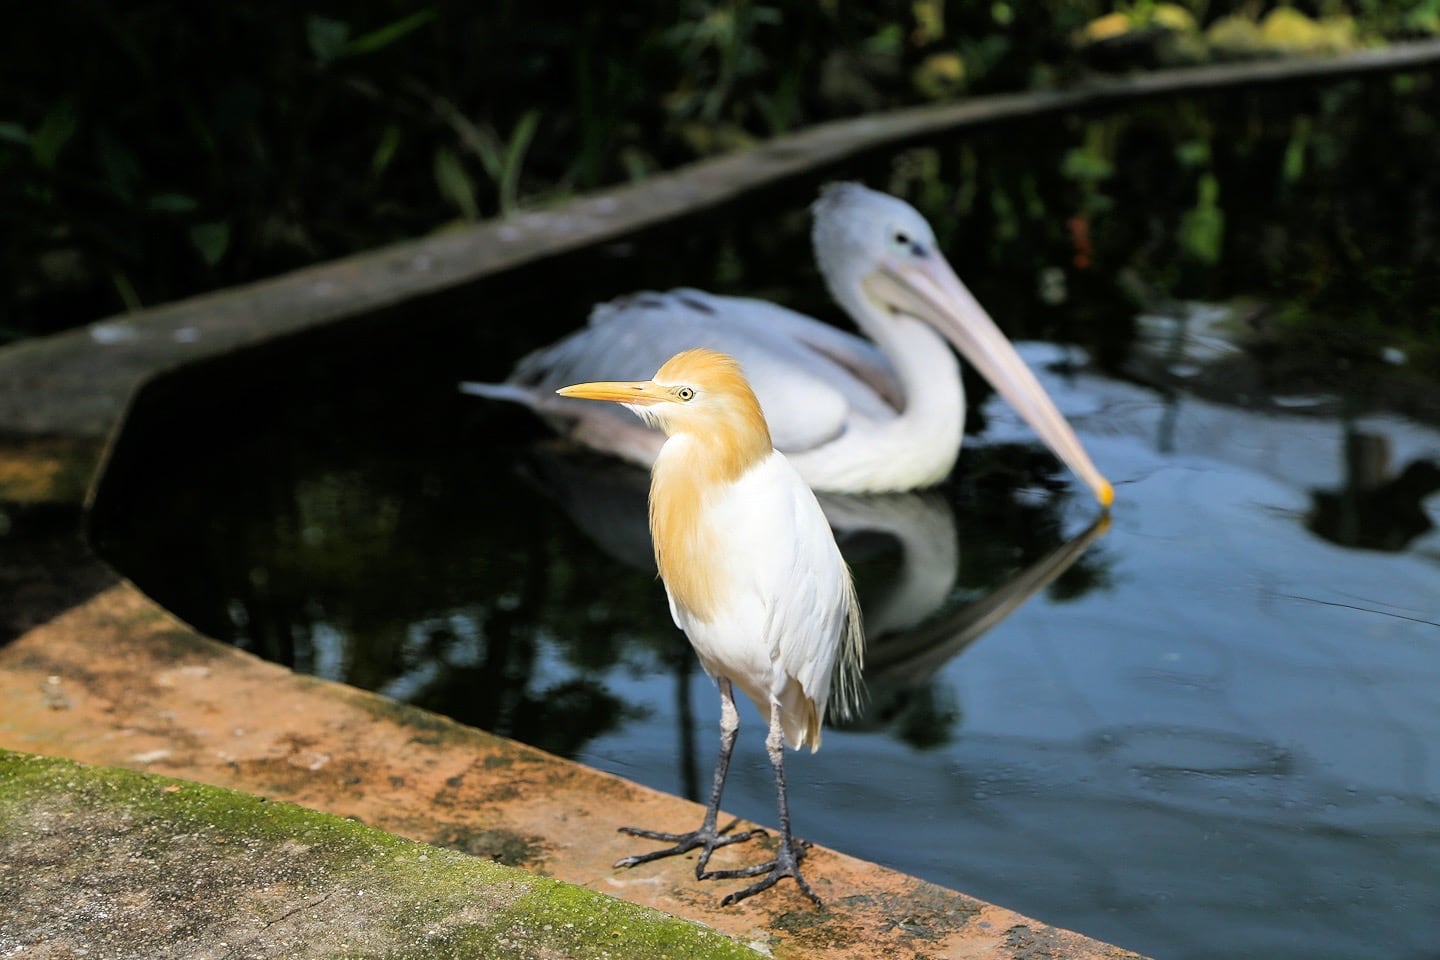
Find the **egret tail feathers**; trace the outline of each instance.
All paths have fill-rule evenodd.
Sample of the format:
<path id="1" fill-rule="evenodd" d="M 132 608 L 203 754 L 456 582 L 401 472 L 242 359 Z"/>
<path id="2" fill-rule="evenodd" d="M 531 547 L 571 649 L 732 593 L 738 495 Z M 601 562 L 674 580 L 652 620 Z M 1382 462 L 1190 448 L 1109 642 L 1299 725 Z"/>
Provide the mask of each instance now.
<path id="1" fill-rule="evenodd" d="M 865 641 L 861 612 L 852 577 L 847 567 L 846 572 L 846 599 L 847 615 L 837 661 L 831 676 L 827 714 L 844 720 L 854 716 L 862 709 L 865 698 L 863 671 Z"/>
<path id="2" fill-rule="evenodd" d="M 779 719 L 786 744 L 797 751 L 807 747 L 813 752 L 818 751 L 821 741 L 823 719 L 816 701 L 805 693 L 800 683 L 792 678 L 777 698 L 780 714 Z M 759 697 L 751 697 L 758 709 L 764 712 L 764 700 Z"/>

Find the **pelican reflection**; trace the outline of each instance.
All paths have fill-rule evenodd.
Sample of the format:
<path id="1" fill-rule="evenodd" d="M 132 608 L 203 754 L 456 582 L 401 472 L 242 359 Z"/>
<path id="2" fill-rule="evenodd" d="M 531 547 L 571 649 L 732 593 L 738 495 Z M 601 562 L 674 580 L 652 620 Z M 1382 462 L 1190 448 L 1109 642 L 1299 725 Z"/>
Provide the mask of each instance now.
<path id="1" fill-rule="evenodd" d="M 1071 568 L 1110 526 L 1107 513 L 1073 538 L 1055 544 L 1037 559 L 968 602 L 959 599 L 960 539 L 953 508 L 938 491 L 884 494 L 816 494 L 845 557 L 855 569 L 867 630 L 864 674 L 869 700 L 859 719 L 844 725 L 852 729 L 890 726 L 912 707 L 923 710 L 936 699 L 932 684 L 939 669 Z M 556 441 L 541 441 L 530 448 L 524 461 L 526 474 L 604 553 L 635 570 L 655 572 L 647 525 L 648 475 L 641 469 Z"/>

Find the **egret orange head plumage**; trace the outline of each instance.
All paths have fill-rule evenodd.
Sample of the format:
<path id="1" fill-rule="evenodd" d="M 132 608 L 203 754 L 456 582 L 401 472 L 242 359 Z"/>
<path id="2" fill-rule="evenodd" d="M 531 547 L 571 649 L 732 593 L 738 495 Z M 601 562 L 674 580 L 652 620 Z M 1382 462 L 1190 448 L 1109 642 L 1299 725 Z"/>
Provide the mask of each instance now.
<path id="1" fill-rule="evenodd" d="M 707 498 L 773 452 L 769 430 L 756 397 L 735 359 L 712 350 L 697 347 L 672 356 L 649 381 L 607 381 L 586 383 L 560 388 L 559 395 L 619 402 L 672 438 L 667 455 L 657 462 L 652 478 L 649 504 L 652 541 L 657 566 L 671 594 L 702 620 L 714 616 L 724 586 L 714 565 L 693 560 L 711 552 L 711 535 L 697 522 Z"/>
<path id="2" fill-rule="evenodd" d="M 649 381 L 610 381 L 579 384 L 556 390 L 562 396 L 615 401 L 622 404 L 670 436 L 689 435 L 700 441 L 706 454 L 702 463 L 711 481 L 731 481 L 773 449 L 769 430 L 758 402 L 738 363 L 727 355 L 704 348 L 695 348 L 673 355 Z"/>

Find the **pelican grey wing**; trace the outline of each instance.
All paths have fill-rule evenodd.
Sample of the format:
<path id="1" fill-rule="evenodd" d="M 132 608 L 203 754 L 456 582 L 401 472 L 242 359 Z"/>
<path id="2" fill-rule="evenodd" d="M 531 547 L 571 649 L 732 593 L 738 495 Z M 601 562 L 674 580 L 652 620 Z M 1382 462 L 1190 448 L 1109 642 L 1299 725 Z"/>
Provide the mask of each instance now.
<path id="1" fill-rule="evenodd" d="M 671 355 L 695 347 L 708 347 L 734 356 L 743 368 L 765 412 L 776 447 L 789 453 L 810 450 L 842 434 L 851 415 L 893 416 L 894 410 L 881 394 L 855 376 L 850 367 L 811 345 L 824 342 L 834 351 L 853 358 L 864 358 L 867 342 L 783 308 L 757 300 L 716 296 L 683 288 L 666 293 L 640 292 L 596 307 L 587 326 L 555 344 L 531 353 L 521 360 L 504 386 L 470 385 L 466 391 L 524 403 L 551 421 L 569 421 L 569 428 L 555 425 L 586 443 L 639 462 L 649 462 L 658 450 L 658 439 L 646 460 L 636 455 L 633 427 L 648 431 L 632 415 L 617 406 L 593 404 L 554 396 L 554 389 L 573 383 L 601 379 L 648 379 Z"/>
<path id="2" fill-rule="evenodd" d="M 727 353 L 739 361 L 763 408 L 776 447 L 786 453 L 804 453 L 837 438 L 855 415 L 882 420 L 895 416 L 895 408 L 879 388 L 857 375 L 856 370 L 885 370 L 878 379 L 894 381 L 887 359 L 866 340 L 780 306 L 756 299 L 719 296 L 683 287 L 666 293 L 643 293 L 597 308 L 591 318 L 591 327 L 608 331 L 623 326 L 629 333 L 644 327 L 646 340 L 660 349 L 657 365 L 678 351 L 701 345 Z"/>
<path id="3" fill-rule="evenodd" d="M 740 326 L 765 343 L 775 356 L 820 378 L 841 396 L 854 412 L 873 419 L 892 418 L 903 405 L 903 395 L 892 363 L 874 343 L 862 337 L 781 306 L 761 300 L 720 296 L 682 287 L 665 295 L 695 310 L 708 311 L 728 325 Z M 747 378 L 753 380 L 747 369 Z"/>
<path id="4" fill-rule="evenodd" d="M 891 416 L 904 407 L 904 394 L 892 363 L 872 341 L 791 310 L 763 301 L 745 301 L 756 305 L 755 320 L 764 322 L 772 331 L 783 334 L 808 347 L 849 371 L 859 388 L 851 400 L 868 415 Z M 872 394 L 884 401 L 888 409 L 870 412 Z M 702 298 L 711 298 L 701 291 L 681 290 L 675 292 Z"/>
<path id="5" fill-rule="evenodd" d="M 555 343 L 524 356 L 503 384 L 461 383 L 460 390 L 473 395 L 522 404 L 541 416 L 556 432 L 584 445 L 648 468 L 663 445 L 664 435 L 649 427 L 620 405 L 595 403 L 557 396 L 554 390 L 573 383 L 601 379 L 647 380 L 675 351 L 655 343 L 651 338 L 663 332 L 652 322 L 627 322 L 620 313 L 618 323 L 607 322 L 613 312 L 624 307 L 624 300 L 597 306 L 592 312 L 589 324 Z"/>

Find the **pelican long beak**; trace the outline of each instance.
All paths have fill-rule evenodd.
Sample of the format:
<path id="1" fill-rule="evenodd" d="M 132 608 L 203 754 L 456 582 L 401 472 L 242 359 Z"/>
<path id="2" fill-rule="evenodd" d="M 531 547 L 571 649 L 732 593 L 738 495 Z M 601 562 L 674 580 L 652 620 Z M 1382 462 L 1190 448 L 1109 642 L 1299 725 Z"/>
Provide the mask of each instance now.
<path id="1" fill-rule="evenodd" d="M 864 280 L 865 293 L 883 307 L 909 314 L 934 326 L 963 354 L 1016 410 L 1058 457 L 1091 488 L 1102 507 L 1109 509 L 1114 497 L 1112 485 L 1099 473 L 1077 437 L 1024 361 L 942 256 L 933 253 L 919 262 L 884 263 Z"/>
<path id="2" fill-rule="evenodd" d="M 604 381 L 583 383 L 560 388 L 555 392 L 562 396 L 586 399 L 611 401 L 630 405 L 647 406 L 671 400 L 672 396 L 670 389 L 656 384 L 652 381 Z"/>

